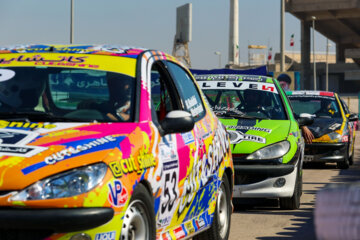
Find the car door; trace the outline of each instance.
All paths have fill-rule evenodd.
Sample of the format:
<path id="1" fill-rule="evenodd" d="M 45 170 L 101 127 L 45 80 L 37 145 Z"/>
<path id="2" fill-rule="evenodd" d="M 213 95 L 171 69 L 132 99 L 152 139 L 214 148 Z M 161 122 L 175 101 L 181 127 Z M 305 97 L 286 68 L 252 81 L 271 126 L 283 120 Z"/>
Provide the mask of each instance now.
<path id="1" fill-rule="evenodd" d="M 198 202 L 194 201 L 197 195 L 201 195 L 200 191 L 206 191 L 205 188 L 212 184 L 215 184 L 214 175 L 217 174 L 217 170 L 221 157 L 219 151 L 220 140 L 218 135 L 216 137 L 206 113 L 206 109 L 202 100 L 200 91 L 196 86 L 192 77 L 186 70 L 179 65 L 171 61 L 167 61 L 166 64 L 177 88 L 185 110 L 191 113 L 195 121 L 194 134 L 192 135 L 196 138 L 190 140 L 195 144 L 195 147 L 190 147 L 192 153 L 190 153 L 190 162 L 183 163 L 187 168 L 187 178 L 185 179 L 184 186 L 185 195 L 183 195 L 179 205 L 178 214 L 183 216 L 185 211 L 191 211 L 191 214 L 186 214 L 185 219 L 196 216 L 200 213 L 199 209 L 204 209 L 206 206 L 200 207 L 203 204 L 209 206 L 210 200 L 204 197 Z M 188 139 L 187 133 L 182 135 L 182 139 Z M 215 147 L 211 146 L 214 142 L 218 143 Z M 187 144 L 188 140 L 183 142 Z M 184 152 L 183 155 L 189 154 Z M 213 189 L 217 189 L 215 185 Z"/>
<path id="2" fill-rule="evenodd" d="M 348 107 L 344 101 L 344 100 L 339 97 L 341 104 L 341 106 L 345 114 L 347 121 L 348 125 L 349 137 L 349 155 L 350 157 L 352 153 L 352 149 L 354 148 L 355 137 L 354 133 L 355 129 L 355 123 L 353 122 L 348 121 L 348 118 L 351 112 L 350 111 Z"/>
<path id="3" fill-rule="evenodd" d="M 191 162 L 191 156 L 196 152 L 197 146 L 195 140 L 195 130 L 184 133 L 178 133 L 162 135 L 160 141 L 158 148 L 159 157 L 159 161 L 162 166 L 162 177 L 161 182 L 162 190 L 157 218 L 157 227 L 162 228 L 170 225 L 175 226 L 181 223 L 183 219 L 179 217 L 179 207 L 182 197 L 186 195 L 185 182 L 191 178 L 189 168 Z M 151 72 L 151 89 L 152 119 L 154 123 L 158 128 L 161 133 L 161 122 L 170 111 L 177 110 L 183 110 L 182 103 L 175 85 L 163 61 L 158 61 L 153 64 Z"/>

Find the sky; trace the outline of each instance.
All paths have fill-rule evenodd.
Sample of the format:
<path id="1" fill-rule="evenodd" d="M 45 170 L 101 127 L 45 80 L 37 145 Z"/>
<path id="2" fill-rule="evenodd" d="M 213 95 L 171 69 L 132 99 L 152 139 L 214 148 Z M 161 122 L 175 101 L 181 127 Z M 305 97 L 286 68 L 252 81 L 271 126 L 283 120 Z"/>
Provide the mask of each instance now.
<path id="1" fill-rule="evenodd" d="M 107 44 L 125 46 L 133 46 L 159 50 L 172 54 L 174 38 L 176 31 L 176 8 L 188 3 L 192 3 L 192 40 L 189 45 L 192 68 L 201 69 L 211 69 L 219 67 L 219 56 L 213 53 L 218 50 L 221 54 L 221 60 L 222 68 L 228 61 L 229 24 L 230 0 L 100 0 L 74 0 L 74 44 Z M 0 46 L 19 44 L 70 44 L 70 10 L 71 0 L 0 0 Z M 265 45 L 272 48 L 272 56 L 280 50 L 280 0 L 239 0 L 239 38 L 240 62 L 248 63 L 248 44 Z M 290 51 L 300 51 L 300 21 L 290 14 L 285 13 L 285 50 Z M 315 46 L 316 52 L 326 52 L 326 38 L 316 32 L 315 37 Z M 290 37 L 294 34 L 294 47 L 290 47 Z M 330 52 L 335 52 L 335 44 L 331 42 Z M 265 49 L 265 54 L 269 53 Z"/>

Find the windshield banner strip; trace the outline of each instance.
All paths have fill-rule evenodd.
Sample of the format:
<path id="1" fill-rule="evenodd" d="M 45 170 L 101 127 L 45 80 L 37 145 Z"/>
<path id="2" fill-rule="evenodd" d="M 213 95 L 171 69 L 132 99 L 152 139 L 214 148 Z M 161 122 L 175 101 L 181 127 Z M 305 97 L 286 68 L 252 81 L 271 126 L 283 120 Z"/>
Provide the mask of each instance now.
<path id="1" fill-rule="evenodd" d="M 128 76 L 135 77 L 136 64 L 136 59 L 121 57 L 83 54 L 45 53 L 39 53 L 33 54 L 26 53 L 20 54 L 16 54 L 0 54 L 0 67 L 27 67 L 31 66 L 40 67 L 58 67 L 88 69 L 101 70 L 106 71 L 119 72 Z"/>
<path id="2" fill-rule="evenodd" d="M 270 83 L 256 82 L 249 82 L 229 81 L 200 81 L 202 82 L 197 82 L 199 83 L 201 88 L 205 90 L 209 90 L 212 89 L 216 90 L 227 89 L 242 90 L 249 89 L 265 91 L 274 93 L 278 93 L 276 88 L 274 84 Z"/>

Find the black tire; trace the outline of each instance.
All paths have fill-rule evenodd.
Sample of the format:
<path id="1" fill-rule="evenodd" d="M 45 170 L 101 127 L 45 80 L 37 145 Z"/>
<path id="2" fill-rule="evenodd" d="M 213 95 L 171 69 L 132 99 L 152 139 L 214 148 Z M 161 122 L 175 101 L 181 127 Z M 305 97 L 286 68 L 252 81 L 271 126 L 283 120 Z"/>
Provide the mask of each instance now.
<path id="1" fill-rule="evenodd" d="M 232 208 L 231 204 L 231 200 L 230 185 L 227 177 L 225 173 L 224 174 L 223 179 L 220 187 L 214 215 L 212 224 L 210 228 L 203 232 L 193 237 L 193 240 L 226 240 L 229 238 L 231 218 Z M 220 212 L 221 215 L 226 218 L 224 226 L 220 226 L 219 213 L 218 214 L 219 205 L 221 210 L 222 209 L 226 208 L 224 215 L 223 216 L 223 212 Z"/>
<path id="2" fill-rule="evenodd" d="M 144 185 L 138 184 L 131 197 L 129 205 L 124 215 L 124 218 L 120 236 L 120 239 L 128 240 L 132 239 L 131 236 L 135 234 L 134 239 L 152 240 L 156 240 L 156 230 L 154 206 L 153 199 Z"/>
<path id="3" fill-rule="evenodd" d="M 294 210 L 299 209 L 300 205 L 300 200 L 302 193 L 302 176 L 300 176 L 300 171 L 298 171 L 297 174 L 295 186 L 293 195 L 292 197 L 288 197 L 280 198 L 279 201 L 280 205 L 280 209 L 287 210 Z"/>
<path id="4" fill-rule="evenodd" d="M 348 169 L 350 165 L 349 160 L 349 155 L 348 151 L 347 151 L 344 157 L 344 161 L 342 162 L 337 162 L 337 168 L 342 169 Z"/>

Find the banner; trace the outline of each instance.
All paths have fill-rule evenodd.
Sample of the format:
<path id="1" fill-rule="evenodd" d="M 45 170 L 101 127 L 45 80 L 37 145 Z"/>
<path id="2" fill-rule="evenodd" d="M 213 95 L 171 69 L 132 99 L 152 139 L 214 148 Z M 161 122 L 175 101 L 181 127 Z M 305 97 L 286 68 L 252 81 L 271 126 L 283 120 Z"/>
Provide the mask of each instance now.
<path id="1" fill-rule="evenodd" d="M 267 67 L 265 66 L 261 66 L 261 67 L 243 70 L 231 69 L 216 69 L 206 70 L 194 69 L 190 69 L 193 75 L 214 74 L 230 74 L 249 75 L 260 75 L 267 76 Z"/>

